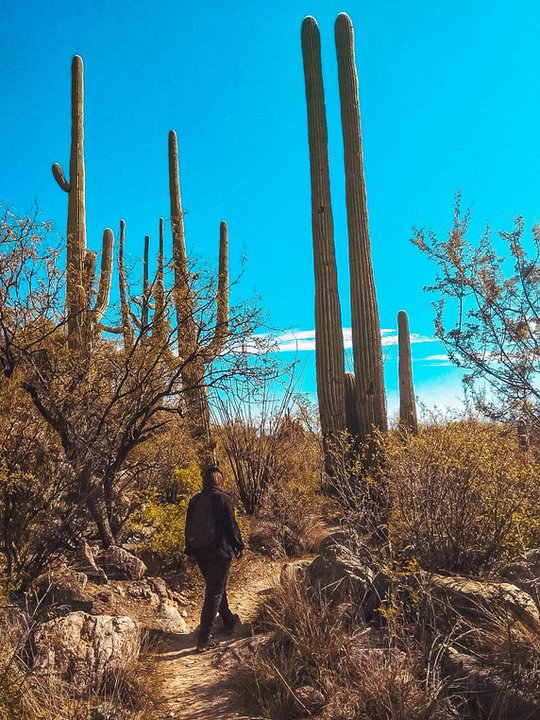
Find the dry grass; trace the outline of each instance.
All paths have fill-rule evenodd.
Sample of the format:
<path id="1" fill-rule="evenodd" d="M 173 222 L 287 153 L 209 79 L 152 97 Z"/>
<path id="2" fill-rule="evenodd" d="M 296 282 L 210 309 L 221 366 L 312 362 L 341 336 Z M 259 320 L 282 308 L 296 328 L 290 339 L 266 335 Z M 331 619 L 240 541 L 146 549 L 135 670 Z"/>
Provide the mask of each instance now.
<path id="1" fill-rule="evenodd" d="M 314 596 L 297 582 L 289 582 L 277 590 L 265 608 L 262 619 L 263 627 L 272 633 L 269 640 L 259 646 L 247 669 L 249 691 L 257 700 L 257 710 L 264 717 L 279 720 L 315 716 L 331 720 L 442 720 L 450 717 L 445 700 L 441 696 L 442 687 L 436 668 L 432 665 L 430 674 L 420 674 L 421 668 L 409 641 L 402 650 L 394 638 L 384 637 L 364 624 L 351 625 L 351 616 L 356 615 L 346 602 L 336 607 L 329 604 L 320 595 Z"/>

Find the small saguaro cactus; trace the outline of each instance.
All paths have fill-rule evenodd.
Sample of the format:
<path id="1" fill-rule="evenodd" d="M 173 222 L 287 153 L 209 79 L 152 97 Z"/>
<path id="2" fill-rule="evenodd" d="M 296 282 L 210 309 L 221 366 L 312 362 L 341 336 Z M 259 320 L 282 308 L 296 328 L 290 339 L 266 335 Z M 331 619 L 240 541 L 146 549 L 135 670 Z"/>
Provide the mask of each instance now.
<path id="1" fill-rule="evenodd" d="M 404 311 L 398 312 L 398 344 L 399 352 L 398 365 L 399 387 L 399 426 L 404 429 L 414 434 L 418 433 L 418 425 L 413 382 L 411 349 L 408 314 Z"/>
<path id="2" fill-rule="evenodd" d="M 215 462 L 215 444 L 212 438 L 208 395 L 205 379 L 205 367 L 214 360 L 222 350 L 228 334 L 229 301 L 228 254 L 228 231 L 226 222 L 220 223 L 219 265 L 216 304 L 216 321 L 213 336 L 208 345 L 202 345 L 200 339 L 200 329 L 196 316 L 196 300 L 189 271 L 185 239 L 179 175 L 178 146 L 176 131 L 169 131 L 169 180 L 172 234 L 173 238 L 174 302 L 176 314 L 179 362 L 183 364 L 182 377 L 185 393 L 185 404 L 190 432 L 199 452 L 199 459 L 202 470 Z"/>
<path id="3" fill-rule="evenodd" d="M 321 60 L 320 36 L 317 24 L 313 17 L 308 16 L 304 19 L 301 33 L 306 95 L 312 195 L 311 206 L 315 283 L 316 370 L 319 410 L 323 437 L 342 432 L 346 429 L 345 409 L 344 349 L 334 244 L 334 232 L 330 188 L 327 130 Z"/>
<path id="4" fill-rule="evenodd" d="M 82 357 L 88 356 L 92 340 L 107 309 L 111 284 L 114 239 L 112 231 L 107 228 L 104 232 L 99 284 L 94 308 L 90 308 L 95 278 L 96 254 L 87 249 L 86 238 L 85 177 L 84 150 L 84 103 L 83 62 L 81 56 L 73 56 L 71 70 L 71 143 L 69 180 L 67 180 L 60 164 L 55 162 L 52 167 L 53 174 L 61 189 L 68 193 L 67 247 L 66 278 L 66 308 L 68 320 L 68 348 L 74 353 Z"/>

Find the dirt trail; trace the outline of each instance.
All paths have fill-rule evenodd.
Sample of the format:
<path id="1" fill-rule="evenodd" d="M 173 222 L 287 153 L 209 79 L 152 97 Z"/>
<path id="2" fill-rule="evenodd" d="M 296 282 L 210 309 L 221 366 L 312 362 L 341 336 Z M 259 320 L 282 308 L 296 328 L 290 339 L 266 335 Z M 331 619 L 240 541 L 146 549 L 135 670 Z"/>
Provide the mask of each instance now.
<path id="1" fill-rule="evenodd" d="M 228 663 L 219 663 L 224 650 L 233 650 L 244 643 L 252 634 L 251 623 L 265 597 L 279 581 L 280 571 L 285 562 L 254 559 L 249 564 L 246 572 L 242 572 L 238 578 L 234 579 L 228 592 L 231 609 L 241 615 L 242 623 L 231 637 L 215 632 L 215 639 L 220 643 L 217 649 L 200 654 L 195 651 L 195 629 L 198 623 L 197 610 L 187 622 L 190 633 L 186 635 L 169 635 L 162 638 L 157 649 L 149 659 L 157 683 L 156 691 L 159 701 L 158 718 L 165 720 L 249 720 L 243 711 L 235 683 L 234 671 Z"/>

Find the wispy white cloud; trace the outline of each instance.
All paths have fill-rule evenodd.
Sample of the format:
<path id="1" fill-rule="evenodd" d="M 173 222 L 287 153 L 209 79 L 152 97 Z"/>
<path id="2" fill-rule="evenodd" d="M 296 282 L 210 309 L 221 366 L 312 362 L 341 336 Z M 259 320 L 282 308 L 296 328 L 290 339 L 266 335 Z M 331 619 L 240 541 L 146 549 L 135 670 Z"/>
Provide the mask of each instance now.
<path id="1" fill-rule="evenodd" d="M 316 336 L 315 329 L 309 330 L 294 330 L 275 335 L 267 334 L 260 334 L 252 336 L 238 351 L 253 353 L 259 353 L 269 350 L 277 353 L 314 351 L 316 344 Z M 386 347 L 397 344 L 397 330 L 390 328 L 381 328 L 381 344 Z M 436 338 L 415 333 L 411 333 L 410 338 L 412 344 L 437 342 Z M 352 329 L 344 326 L 343 331 L 344 349 L 352 349 Z"/>

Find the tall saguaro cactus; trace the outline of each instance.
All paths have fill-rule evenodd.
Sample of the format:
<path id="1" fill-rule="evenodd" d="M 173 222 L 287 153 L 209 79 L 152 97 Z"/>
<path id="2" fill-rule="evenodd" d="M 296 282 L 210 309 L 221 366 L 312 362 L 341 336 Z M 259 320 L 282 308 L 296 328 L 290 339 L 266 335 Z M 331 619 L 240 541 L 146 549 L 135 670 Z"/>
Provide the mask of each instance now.
<path id="1" fill-rule="evenodd" d="M 196 317 L 196 300 L 189 271 L 185 240 L 179 173 L 178 144 L 176 132 L 169 131 L 169 181 L 172 231 L 173 239 L 174 299 L 177 326 L 179 362 L 183 364 L 182 373 L 189 427 L 199 453 L 199 459 L 202 469 L 215 463 L 215 444 L 212 438 L 208 394 L 205 381 L 206 365 L 212 362 L 222 350 L 228 334 L 229 301 L 228 254 L 228 228 L 225 222 L 220 223 L 219 263 L 216 304 L 216 322 L 212 339 L 205 345 L 201 344 L 199 329 Z"/>
<path id="2" fill-rule="evenodd" d="M 302 25 L 302 45 L 307 104 L 312 196 L 312 223 L 315 275 L 315 315 L 318 400 L 323 434 L 346 429 L 362 441 L 368 438 L 374 427 L 386 431 L 387 425 L 379 318 L 374 284 L 367 219 L 367 207 L 363 163 L 357 75 L 354 54 L 354 39 L 351 21 L 347 15 L 339 14 L 335 27 L 344 150 L 349 247 L 353 355 L 355 373 L 344 375 L 344 354 L 335 257 L 328 163 L 327 136 L 319 34 L 316 20 L 307 16 Z"/>
<path id="3" fill-rule="evenodd" d="M 418 432 L 418 426 L 415 397 L 414 392 L 412 370 L 411 348 L 408 316 L 405 311 L 398 312 L 398 342 L 399 352 L 398 365 L 399 387 L 399 426 L 415 434 Z"/>
<path id="4" fill-rule="evenodd" d="M 360 435 L 365 437 L 375 427 L 385 431 L 387 427 L 386 404 L 383 371 L 380 325 L 371 257 L 371 250 L 368 226 L 367 202 L 363 160 L 358 79 L 355 62 L 353 26 L 348 14 L 342 13 L 336 19 L 335 32 L 344 152 L 349 250 L 351 308 L 353 355 L 356 380 L 356 401 Z"/>
<path id="5" fill-rule="evenodd" d="M 344 349 L 334 244 L 334 233 L 329 174 L 328 145 L 319 30 L 315 19 L 307 16 L 302 23 L 302 42 L 307 108 L 312 194 L 311 198 L 315 283 L 316 367 L 319 408 L 323 436 L 344 431 L 346 427 L 345 408 Z"/>
<path id="6" fill-rule="evenodd" d="M 68 320 L 68 348 L 82 358 L 88 355 L 93 336 L 107 309 L 111 284 L 114 239 L 112 231 L 107 228 L 104 232 L 99 284 L 95 306 L 91 309 L 91 302 L 95 277 L 96 254 L 88 251 L 86 241 L 85 171 L 84 156 L 84 91 L 83 62 L 81 56 L 73 56 L 71 70 L 71 143 L 69 180 L 67 180 L 59 163 L 54 163 L 52 167 L 53 174 L 59 185 L 68 195 L 67 245 L 66 270 L 66 308 Z"/>

